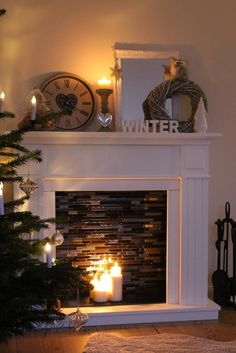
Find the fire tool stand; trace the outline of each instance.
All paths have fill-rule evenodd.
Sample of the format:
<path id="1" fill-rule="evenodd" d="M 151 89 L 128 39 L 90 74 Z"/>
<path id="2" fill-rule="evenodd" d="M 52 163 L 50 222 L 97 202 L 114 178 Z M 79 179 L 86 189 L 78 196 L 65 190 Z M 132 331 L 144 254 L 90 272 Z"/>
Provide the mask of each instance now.
<path id="1" fill-rule="evenodd" d="M 213 273 L 212 278 L 213 287 L 214 293 L 214 301 L 221 306 L 227 306 L 232 305 L 236 309 L 236 246 L 236 223 L 230 216 L 230 203 L 226 201 L 225 208 L 225 218 L 222 220 L 218 219 L 215 223 L 217 226 L 217 239 L 215 244 L 217 251 L 217 270 Z M 232 260 L 233 266 L 232 277 L 229 277 L 229 249 L 231 250 L 229 245 L 232 240 Z"/>

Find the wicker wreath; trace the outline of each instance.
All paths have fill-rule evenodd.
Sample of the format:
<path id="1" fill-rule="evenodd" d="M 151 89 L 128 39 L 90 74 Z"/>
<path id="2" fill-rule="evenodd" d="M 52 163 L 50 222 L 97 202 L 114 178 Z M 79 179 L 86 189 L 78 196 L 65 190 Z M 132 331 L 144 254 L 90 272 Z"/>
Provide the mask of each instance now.
<path id="1" fill-rule="evenodd" d="M 200 99 L 202 96 L 206 112 L 207 110 L 207 99 L 204 93 L 200 87 L 192 81 L 187 80 L 183 79 L 175 79 L 173 80 L 167 80 L 163 82 L 151 91 L 143 103 L 143 108 L 145 120 L 167 120 L 171 119 L 168 112 L 165 108 L 165 102 L 167 98 L 172 98 L 175 94 L 181 95 L 185 95 L 190 98 L 191 108 L 191 116 L 185 121 L 179 121 L 179 132 L 193 132 L 194 118 Z"/>

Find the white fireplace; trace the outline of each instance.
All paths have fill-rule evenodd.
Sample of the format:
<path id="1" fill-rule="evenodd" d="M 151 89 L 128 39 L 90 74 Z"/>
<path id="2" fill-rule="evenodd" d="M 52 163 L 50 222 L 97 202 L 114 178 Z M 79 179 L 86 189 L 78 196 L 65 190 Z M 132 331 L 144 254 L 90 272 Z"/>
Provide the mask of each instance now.
<path id="1" fill-rule="evenodd" d="M 43 218 L 55 217 L 55 191 L 62 191 L 167 190 L 167 254 L 166 303 L 162 304 L 126 305 L 91 307 L 84 307 L 83 311 L 88 313 L 90 317 L 87 325 L 100 325 L 212 319 L 217 319 L 219 307 L 208 299 L 208 194 L 209 172 L 208 150 L 210 141 L 218 136 L 217 134 L 178 133 L 174 134 L 102 132 L 44 132 L 40 131 L 27 133 L 24 140 L 25 145 L 32 149 L 39 148 L 43 153 L 43 162 L 39 164 L 30 164 L 30 176 L 38 185 L 38 191 L 33 194 L 28 206 L 31 211 Z M 50 229 L 45 231 L 41 236 L 50 236 L 54 231 L 54 224 Z M 22 175 L 28 176 L 28 167 L 21 171 Z M 76 308 L 66 308 L 65 312 L 71 312 Z"/>

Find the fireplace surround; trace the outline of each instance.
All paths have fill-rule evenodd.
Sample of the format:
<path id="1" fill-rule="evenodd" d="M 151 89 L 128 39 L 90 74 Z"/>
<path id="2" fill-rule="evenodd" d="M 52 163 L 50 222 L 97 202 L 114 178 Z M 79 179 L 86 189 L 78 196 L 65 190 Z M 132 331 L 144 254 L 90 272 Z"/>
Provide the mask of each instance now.
<path id="1" fill-rule="evenodd" d="M 158 304 L 133 305 L 97 307 L 86 307 L 82 310 L 90 315 L 87 325 L 99 325 L 191 320 L 217 319 L 219 307 L 208 298 L 208 194 L 209 172 L 209 144 L 212 139 L 217 138 L 219 134 L 179 133 L 173 134 L 102 132 L 67 132 L 40 131 L 27 133 L 23 143 L 32 149 L 39 148 L 42 152 L 44 161 L 40 164 L 30 164 L 30 176 L 38 185 L 38 190 L 33 195 L 26 207 L 43 218 L 55 217 L 55 191 L 63 191 L 156 190 L 167 190 L 167 246 L 166 303 Z M 53 224 L 49 229 L 42 232 L 41 237 L 49 236 L 56 230 Z M 28 174 L 28 167 L 19 171 L 23 176 Z M 65 312 L 71 312 L 75 308 L 66 308 Z M 15 193 L 19 196 L 21 191 L 16 188 Z"/>

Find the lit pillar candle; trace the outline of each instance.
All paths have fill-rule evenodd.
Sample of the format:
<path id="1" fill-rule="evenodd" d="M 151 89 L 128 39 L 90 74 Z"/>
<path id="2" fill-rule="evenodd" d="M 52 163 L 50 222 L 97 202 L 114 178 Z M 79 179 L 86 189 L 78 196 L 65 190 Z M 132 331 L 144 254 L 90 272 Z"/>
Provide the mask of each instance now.
<path id="1" fill-rule="evenodd" d="M 100 279 L 95 279 L 93 282 L 94 287 L 92 293 L 92 297 L 95 302 L 106 302 L 108 299 L 109 292 L 108 291 L 110 278 L 108 274 L 106 273 L 105 273 L 101 275 Z"/>
<path id="2" fill-rule="evenodd" d="M 121 301 L 122 299 L 122 293 L 123 277 L 121 272 L 121 268 L 116 262 L 115 265 L 111 268 L 110 275 L 111 286 L 110 293 L 110 300 L 113 301 Z"/>
<path id="3" fill-rule="evenodd" d="M 4 111 L 4 105 L 5 97 L 5 93 L 2 91 L 0 95 L 0 113 L 3 113 Z"/>
<path id="4" fill-rule="evenodd" d="M 4 183 L 0 182 L 0 215 L 4 215 L 4 206 L 3 191 L 3 184 Z"/>
<path id="5" fill-rule="evenodd" d="M 46 255 L 46 259 L 47 267 L 50 268 L 52 267 L 52 248 L 50 244 L 48 243 L 46 243 L 45 247 Z"/>
<path id="6" fill-rule="evenodd" d="M 107 77 L 103 77 L 103 78 L 98 80 L 98 84 L 99 88 L 103 89 L 110 88 L 111 88 L 111 80 L 107 79 L 105 78 Z"/>
<path id="7" fill-rule="evenodd" d="M 33 96 L 31 100 L 31 120 L 34 121 L 36 116 L 36 109 L 37 101 L 35 96 Z"/>

